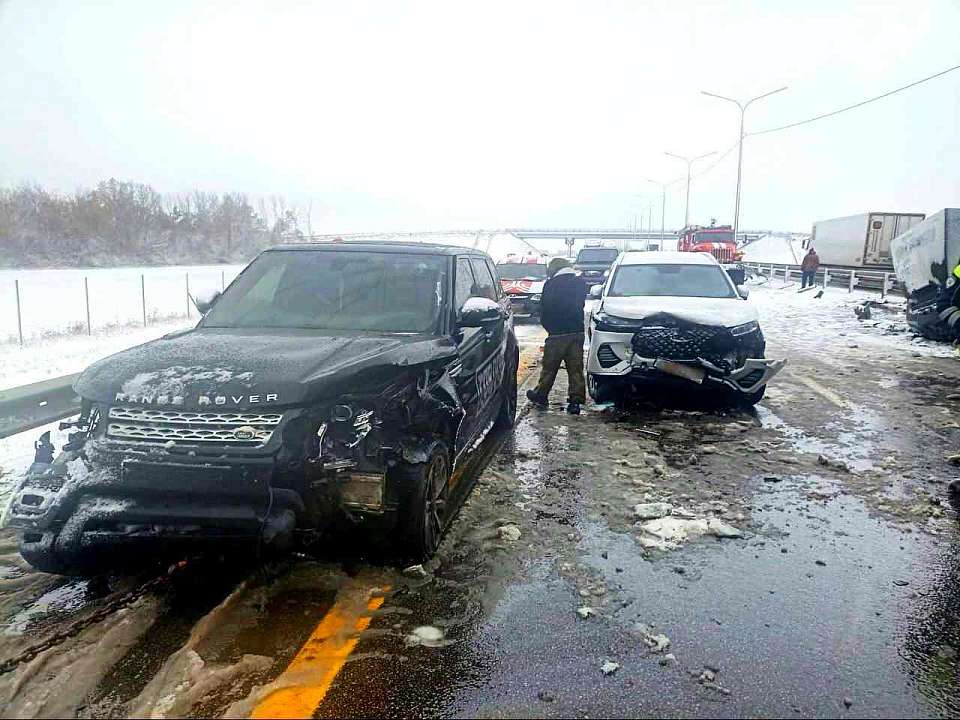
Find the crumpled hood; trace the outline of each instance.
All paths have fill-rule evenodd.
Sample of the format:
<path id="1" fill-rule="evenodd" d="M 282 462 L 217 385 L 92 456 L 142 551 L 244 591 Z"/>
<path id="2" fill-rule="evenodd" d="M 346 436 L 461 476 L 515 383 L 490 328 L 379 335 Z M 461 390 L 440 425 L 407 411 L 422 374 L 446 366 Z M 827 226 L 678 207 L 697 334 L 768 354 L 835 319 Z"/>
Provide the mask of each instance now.
<path id="1" fill-rule="evenodd" d="M 642 297 L 608 297 L 603 300 L 602 308 L 606 313 L 618 317 L 638 320 L 660 313 L 671 315 L 685 321 L 698 324 L 731 327 L 757 320 L 759 316 L 752 304 L 740 298 L 712 298 L 644 296 Z"/>
<path id="2" fill-rule="evenodd" d="M 350 391 L 351 379 L 366 385 L 358 376 L 384 366 L 396 369 L 456 357 L 457 349 L 448 338 L 413 336 L 328 335 L 317 331 L 294 330 L 270 331 L 270 335 L 257 330 L 199 328 L 181 333 L 175 333 L 107 357 L 86 368 L 74 385 L 79 396 L 102 403 L 120 402 L 153 407 L 173 406 L 196 409 L 263 409 L 300 404 Z"/>

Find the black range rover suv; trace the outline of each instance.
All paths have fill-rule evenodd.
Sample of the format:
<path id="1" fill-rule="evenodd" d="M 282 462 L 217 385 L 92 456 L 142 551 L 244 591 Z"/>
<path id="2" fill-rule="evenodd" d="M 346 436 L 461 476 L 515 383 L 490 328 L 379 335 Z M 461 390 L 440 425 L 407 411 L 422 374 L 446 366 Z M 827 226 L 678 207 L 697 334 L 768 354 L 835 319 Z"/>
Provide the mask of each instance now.
<path id="1" fill-rule="evenodd" d="M 274 247 L 260 254 L 221 295 L 197 304 L 204 314 L 197 326 L 118 353 L 91 365 L 74 383 L 83 409 L 68 442 L 56 458 L 47 439 L 40 439 L 36 460 L 16 488 L 5 514 L 6 525 L 19 529 L 21 554 L 33 566 L 49 572 L 85 574 L 111 569 L 128 550 L 140 558 L 204 544 L 286 548 L 318 540 L 327 529 L 347 524 L 386 534 L 407 559 L 421 560 L 432 555 L 466 488 L 454 488 L 455 468 L 493 425 L 512 426 L 516 413 L 518 350 L 511 316 L 491 259 L 479 251 L 436 245 L 338 242 Z"/>

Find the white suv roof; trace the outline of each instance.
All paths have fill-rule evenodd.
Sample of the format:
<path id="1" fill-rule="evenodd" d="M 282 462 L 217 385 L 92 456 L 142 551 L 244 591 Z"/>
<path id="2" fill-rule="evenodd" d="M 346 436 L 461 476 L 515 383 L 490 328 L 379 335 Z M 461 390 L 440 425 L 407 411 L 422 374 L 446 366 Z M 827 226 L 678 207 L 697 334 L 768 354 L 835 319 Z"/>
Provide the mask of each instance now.
<path id="1" fill-rule="evenodd" d="M 632 251 L 622 254 L 620 264 L 624 265 L 669 264 L 702 265 L 718 265 L 717 260 L 710 253 L 700 252 L 658 251 Z"/>

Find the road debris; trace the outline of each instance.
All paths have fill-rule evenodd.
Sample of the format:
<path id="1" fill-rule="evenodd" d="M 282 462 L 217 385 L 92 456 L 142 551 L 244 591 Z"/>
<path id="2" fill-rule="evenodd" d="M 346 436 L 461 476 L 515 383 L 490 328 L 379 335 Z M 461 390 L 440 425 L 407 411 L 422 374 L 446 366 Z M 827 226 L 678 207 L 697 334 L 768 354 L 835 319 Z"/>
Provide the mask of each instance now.
<path id="1" fill-rule="evenodd" d="M 404 576 L 417 579 L 423 579 L 429 577 L 429 573 L 423 568 L 422 564 L 417 564 L 405 568 L 402 572 Z"/>
<path id="2" fill-rule="evenodd" d="M 434 626 L 418 626 L 407 636 L 405 641 L 407 646 L 440 647 L 449 644 L 445 639 L 443 630 Z"/>
<path id="3" fill-rule="evenodd" d="M 638 504 L 634 506 L 633 512 L 634 516 L 641 520 L 648 520 L 662 518 L 672 513 L 673 506 L 664 502 L 654 502 L 652 503 Z"/>
<path id="4" fill-rule="evenodd" d="M 639 541 L 644 548 L 655 549 L 673 549 L 680 546 L 689 539 L 704 535 L 710 535 L 720 538 L 730 539 L 743 537 L 742 531 L 715 518 L 700 518 L 690 519 L 678 517 L 666 517 L 641 523 L 639 527 L 643 534 L 639 537 Z"/>
<path id="5" fill-rule="evenodd" d="M 828 457 L 822 454 L 820 454 L 817 459 L 818 463 L 823 466 L 840 472 L 849 473 L 851 472 L 850 468 L 844 461 Z"/>
<path id="6" fill-rule="evenodd" d="M 500 539 L 512 542 L 517 541 L 521 536 L 521 530 L 515 525 L 510 524 L 498 527 L 497 532 Z"/>
<path id="7" fill-rule="evenodd" d="M 586 619 L 596 615 L 596 611 L 591 607 L 587 606 L 583 606 L 577 609 L 577 613 L 581 618 Z"/>
<path id="8" fill-rule="evenodd" d="M 618 671 L 620 667 L 620 664 L 614 661 L 606 661 L 601 667 L 601 672 L 606 676 L 612 675 Z"/>
<path id="9" fill-rule="evenodd" d="M 660 653 L 670 647 L 671 643 L 670 639 L 665 635 L 661 633 L 655 633 L 653 628 L 645 624 L 641 624 L 637 626 L 642 640 L 653 653 Z"/>

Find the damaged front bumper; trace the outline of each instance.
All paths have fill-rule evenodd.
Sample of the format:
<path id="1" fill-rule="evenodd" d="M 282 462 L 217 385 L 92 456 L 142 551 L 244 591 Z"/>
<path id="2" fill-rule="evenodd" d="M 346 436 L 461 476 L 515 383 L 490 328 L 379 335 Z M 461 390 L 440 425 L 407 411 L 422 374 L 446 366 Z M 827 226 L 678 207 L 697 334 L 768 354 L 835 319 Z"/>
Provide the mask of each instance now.
<path id="1" fill-rule="evenodd" d="M 754 393 L 769 382 L 788 362 L 784 359 L 745 358 L 739 367 L 731 370 L 701 357 L 678 360 L 667 357 L 646 357 L 635 352 L 633 344 L 634 332 L 615 332 L 593 330 L 587 370 L 592 375 L 614 378 L 653 379 L 663 375 L 680 378 L 697 384 L 716 383 L 745 394 Z"/>

